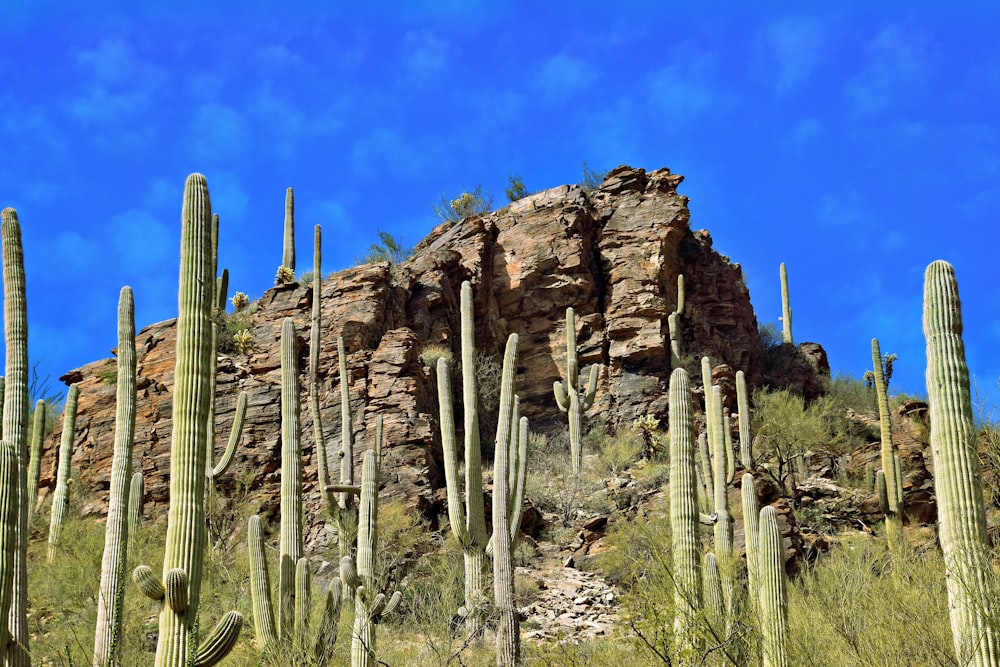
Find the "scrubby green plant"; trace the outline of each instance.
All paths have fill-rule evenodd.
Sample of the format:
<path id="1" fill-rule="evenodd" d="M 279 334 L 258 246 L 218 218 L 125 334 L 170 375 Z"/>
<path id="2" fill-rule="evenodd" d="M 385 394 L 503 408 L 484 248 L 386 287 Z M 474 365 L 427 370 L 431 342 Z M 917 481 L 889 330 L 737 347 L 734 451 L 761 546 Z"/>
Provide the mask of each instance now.
<path id="1" fill-rule="evenodd" d="M 437 364 L 437 360 L 443 357 L 450 360 L 454 357 L 451 349 L 443 345 L 437 344 L 429 344 L 423 346 L 419 358 L 423 365 L 432 369 L 436 369 Z"/>
<path id="2" fill-rule="evenodd" d="M 599 187 L 603 182 L 607 174 L 607 171 L 598 171 L 589 167 L 587 161 L 583 161 L 581 167 L 581 179 L 578 184 L 585 192 L 590 192 Z"/>
<path id="3" fill-rule="evenodd" d="M 519 175 L 512 173 L 508 175 L 508 187 L 504 189 L 505 195 L 509 202 L 515 202 L 529 195 L 524 183 L 523 178 Z"/>
<path id="4" fill-rule="evenodd" d="M 253 332 L 247 329 L 239 331 L 233 335 L 233 343 L 240 354 L 247 355 L 252 352 L 255 346 L 255 338 Z"/>
<path id="5" fill-rule="evenodd" d="M 394 265 L 400 264 L 413 255 L 413 249 L 405 246 L 389 232 L 382 230 L 377 230 L 379 241 L 371 244 L 365 254 L 355 259 L 355 265 L 383 262 L 389 262 Z"/>
<path id="6" fill-rule="evenodd" d="M 439 203 L 433 206 L 434 214 L 443 222 L 452 222 L 476 215 L 480 215 L 492 211 L 493 197 L 482 185 L 478 185 L 470 192 L 466 191 L 461 193 L 458 197 L 450 198 L 442 194 Z"/>

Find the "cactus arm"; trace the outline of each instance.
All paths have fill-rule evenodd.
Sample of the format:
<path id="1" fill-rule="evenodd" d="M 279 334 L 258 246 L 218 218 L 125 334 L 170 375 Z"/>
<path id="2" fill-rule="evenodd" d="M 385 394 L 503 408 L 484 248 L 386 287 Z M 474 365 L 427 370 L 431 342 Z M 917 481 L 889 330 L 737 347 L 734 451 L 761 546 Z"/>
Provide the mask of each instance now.
<path id="1" fill-rule="evenodd" d="M 134 570 L 132 576 L 133 581 L 139 591 L 147 597 L 155 601 L 160 601 L 164 599 L 165 595 L 165 589 L 159 578 L 155 575 L 150 567 L 146 565 L 139 565 Z"/>
<path id="2" fill-rule="evenodd" d="M 758 568 L 760 585 L 758 605 L 762 640 L 763 667 L 787 667 L 786 648 L 788 630 L 786 580 L 783 543 L 774 508 L 766 505 L 759 513 L 758 544 L 759 549 Z"/>
<path id="3" fill-rule="evenodd" d="M 167 572 L 164 581 L 164 587 L 165 593 L 164 598 L 168 606 L 174 611 L 178 613 L 182 613 L 188 609 L 189 605 L 188 591 L 189 581 L 185 571 L 181 569 L 174 569 Z"/>
<path id="4" fill-rule="evenodd" d="M 261 534 L 260 521 L 259 516 L 255 515 L 248 520 L 248 551 L 251 577 L 250 582 L 254 624 L 257 639 L 263 650 L 267 651 L 277 644 L 277 635 L 274 611 L 270 594 L 270 581 L 266 554 Z"/>
<path id="5" fill-rule="evenodd" d="M 195 667 L 213 667 L 228 655 L 237 642 L 243 623 L 243 615 L 236 611 L 230 611 L 223 617 L 208 636 L 200 644 L 195 657 L 194 663 Z"/>
<path id="6" fill-rule="evenodd" d="M 725 601 L 722 580 L 716 555 L 710 552 L 705 554 L 703 566 L 705 605 L 709 623 L 717 637 L 724 637 L 725 615 Z"/>
<path id="7" fill-rule="evenodd" d="M 223 269 L 223 270 L 217 281 L 217 298 L 215 307 L 219 314 L 224 315 L 226 310 L 227 296 L 229 281 L 229 274 L 228 269 Z"/>
<path id="8" fill-rule="evenodd" d="M 553 393 L 560 411 L 566 413 L 570 407 L 570 401 L 568 393 L 566 389 L 561 381 L 554 381 L 553 386 Z"/>
<path id="9" fill-rule="evenodd" d="M 458 477 L 458 461 L 454 422 L 449 361 L 442 356 L 437 363 L 437 380 L 443 455 L 446 481 L 448 514 L 452 530 L 461 545 L 465 548 L 469 541 L 460 484 Z"/>
<path id="10" fill-rule="evenodd" d="M 236 449 L 241 437 L 245 418 L 247 402 L 247 392 L 241 391 L 238 398 L 233 422 L 226 448 L 221 458 L 216 466 L 212 469 L 212 477 L 216 477 L 225 473 L 232 463 Z"/>
<path id="11" fill-rule="evenodd" d="M 294 277 L 295 265 L 294 217 L 294 195 L 293 190 L 290 186 L 286 191 L 285 206 L 283 250 L 282 266 L 290 270 Z"/>
<path id="12" fill-rule="evenodd" d="M 134 313 L 134 302 L 131 287 L 121 288 L 118 313 L 118 330 L 116 400 L 114 447 L 110 477 L 109 501 L 98 603 L 93 665 L 99 667 L 119 662 L 120 644 L 117 640 L 121 635 L 125 566 L 128 557 L 129 535 L 129 522 L 128 511 L 136 412 L 136 359 Z"/>
<path id="13" fill-rule="evenodd" d="M 940 260 L 929 265 L 925 273 L 923 315 L 923 329 L 926 340 L 927 360 L 926 378 L 931 429 L 930 442 L 933 456 L 935 493 L 938 505 L 939 538 L 943 552 L 953 638 L 959 663 L 990 667 L 1000 664 L 1000 639 L 995 623 L 995 586 L 986 533 L 986 518 L 976 434 L 972 413 L 969 376 L 962 336 L 962 317 L 957 284 L 952 265 Z"/>
<path id="14" fill-rule="evenodd" d="M 40 476 L 41 446 L 45 434 L 46 412 L 46 402 L 42 399 L 38 399 L 35 404 L 27 478 L 28 520 L 30 524 L 37 505 Z"/>
<path id="15" fill-rule="evenodd" d="M 671 373 L 669 386 L 670 474 L 670 514 L 675 592 L 675 610 L 674 631 L 677 638 L 678 664 L 692 666 L 700 655 L 700 638 L 696 628 L 702 596 L 701 564 L 698 519 L 697 474 L 695 460 L 694 427 L 691 411 L 691 392 L 687 372 L 682 368 L 677 368 Z"/>
<path id="16" fill-rule="evenodd" d="M 54 562 L 60 541 L 62 528 L 69 502 L 69 483 L 75 431 L 75 423 L 79 389 L 76 384 L 72 384 L 69 389 L 64 410 L 64 416 L 62 436 L 60 443 L 56 485 L 51 508 L 50 527 L 48 539 L 48 562 Z"/>
<path id="17" fill-rule="evenodd" d="M 527 417 L 522 416 L 519 420 L 517 460 L 517 465 L 515 473 L 516 482 L 514 487 L 510 504 L 511 509 L 509 525 L 512 543 L 515 542 L 520 526 L 523 513 L 523 504 L 525 493 L 527 458 L 527 446 L 529 426 L 529 421 Z"/>
<path id="18" fill-rule="evenodd" d="M 189 584 L 189 606 L 184 613 L 175 613 L 167 604 L 161 609 L 155 666 L 160 667 L 181 667 L 194 657 L 195 647 L 190 644 L 197 621 L 205 540 L 205 509 L 207 418 L 212 397 L 209 392 L 212 371 L 210 338 L 211 334 L 211 298 L 215 283 L 211 270 L 210 236 L 211 210 L 206 179 L 201 174 L 192 174 L 186 181 L 182 214 L 180 282 L 178 294 L 177 345 L 171 443 L 169 504 L 163 572 L 179 569 L 187 573 Z"/>
<path id="19" fill-rule="evenodd" d="M 668 315 L 668 328 L 670 344 L 671 364 L 673 368 L 679 367 L 681 360 L 681 346 L 680 317 L 684 314 L 685 300 L 685 293 L 684 278 L 683 274 L 678 274 L 677 281 L 677 287 L 676 306 L 675 310 Z"/>
<path id="20" fill-rule="evenodd" d="M 566 330 L 567 364 L 567 383 L 572 390 L 578 390 L 578 365 L 576 347 L 575 314 L 572 307 L 568 307 L 565 314 Z"/>
<path id="21" fill-rule="evenodd" d="M 709 510 L 714 511 L 715 494 L 714 493 L 714 477 L 707 433 L 703 432 L 698 435 L 698 455 L 701 465 L 700 467 L 702 488 L 704 492 L 705 500 Z"/>
<path id="22" fill-rule="evenodd" d="M 378 474 L 374 451 L 368 449 L 363 457 L 361 481 L 362 491 L 359 507 L 358 542 L 356 573 L 358 584 L 355 593 L 355 618 L 351 649 L 352 667 L 375 667 L 376 633 L 373 621 L 373 611 L 377 605 L 377 596 L 369 603 L 370 592 L 375 590 L 374 569 L 377 537 Z"/>
<path id="23" fill-rule="evenodd" d="M 591 367 L 586 390 L 584 396 L 581 400 L 581 408 L 585 411 L 589 409 L 593 404 L 596 394 L 599 372 L 599 365 L 593 365 Z"/>
<path id="24" fill-rule="evenodd" d="M 294 322 L 291 318 L 285 318 L 281 329 L 281 367 L 282 371 L 281 418 L 281 435 L 282 439 L 281 468 L 279 574 L 278 634 L 284 639 L 291 638 L 294 624 L 295 574 L 296 564 L 303 555 L 302 525 L 303 521 L 302 494 L 302 475 L 297 352 Z"/>

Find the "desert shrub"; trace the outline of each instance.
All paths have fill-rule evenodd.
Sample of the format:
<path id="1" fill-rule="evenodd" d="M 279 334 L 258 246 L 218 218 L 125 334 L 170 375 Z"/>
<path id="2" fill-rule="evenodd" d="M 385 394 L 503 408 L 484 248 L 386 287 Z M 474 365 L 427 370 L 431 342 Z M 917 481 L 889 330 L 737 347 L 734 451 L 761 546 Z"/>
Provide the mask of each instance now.
<path id="1" fill-rule="evenodd" d="M 868 387 L 864 381 L 841 373 L 829 381 L 826 392 L 835 408 L 843 411 L 852 410 L 865 414 L 877 415 L 876 395 L 873 387 Z"/>
<path id="2" fill-rule="evenodd" d="M 754 456 L 764 464 L 764 470 L 785 489 L 791 481 L 793 459 L 808 452 L 829 457 L 831 464 L 835 464 L 840 455 L 865 443 L 867 430 L 848 419 L 844 412 L 830 396 L 823 396 L 807 404 L 803 398 L 784 390 L 775 391 L 759 390 L 754 392 L 751 431 L 754 435 Z"/>
<path id="3" fill-rule="evenodd" d="M 232 354 L 236 353 L 245 354 L 253 348 L 253 334 L 250 330 L 251 316 L 254 309 L 248 305 L 230 314 L 220 313 L 217 317 L 218 328 L 217 349 L 220 354 Z"/>
<path id="4" fill-rule="evenodd" d="M 426 344 L 422 349 L 419 358 L 422 363 L 433 371 L 436 369 L 438 360 L 444 358 L 450 360 L 454 357 L 451 349 L 443 345 L 437 344 Z"/>
<path id="5" fill-rule="evenodd" d="M 472 192 L 463 192 L 458 197 L 450 199 L 442 193 L 439 203 L 433 206 L 434 214 L 443 222 L 450 222 L 460 220 L 470 216 L 479 215 L 490 212 L 493 205 L 493 196 L 480 185 L 476 185 Z"/>
<path id="6" fill-rule="evenodd" d="M 578 184 L 584 191 L 589 192 L 599 187 L 603 182 L 608 172 L 602 172 L 589 168 L 587 161 L 582 161 L 582 172 L 581 179 Z"/>
<path id="7" fill-rule="evenodd" d="M 550 526 L 550 537 L 559 544 L 574 538 L 579 522 L 586 517 L 609 513 L 614 507 L 613 501 L 609 496 L 602 472 L 588 456 L 584 458 L 580 474 L 573 475 L 568 449 L 568 434 L 545 439 L 545 446 L 530 445 L 526 485 L 526 496 L 536 508 L 543 512 L 556 515 L 558 525 Z M 585 449 L 588 438 L 584 437 Z"/>
<path id="8" fill-rule="evenodd" d="M 355 265 L 382 262 L 389 262 L 394 265 L 401 263 L 413 255 L 413 248 L 407 248 L 389 232 L 379 229 L 377 233 L 379 241 L 371 244 L 365 254 L 355 259 Z"/>
<path id="9" fill-rule="evenodd" d="M 529 195 L 521 176 L 511 173 L 508 177 L 508 187 L 504 189 L 505 195 L 509 202 L 515 202 Z"/>
<path id="10" fill-rule="evenodd" d="M 97 381 L 101 384 L 115 386 L 117 383 L 117 363 L 116 359 L 108 359 L 106 364 L 97 371 L 96 376 Z"/>
<path id="11" fill-rule="evenodd" d="M 274 282 L 275 286 L 286 284 L 290 284 L 295 282 L 295 276 L 294 272 L 291 268 L 284 266 L 279 266 L 276 271 Z"/>

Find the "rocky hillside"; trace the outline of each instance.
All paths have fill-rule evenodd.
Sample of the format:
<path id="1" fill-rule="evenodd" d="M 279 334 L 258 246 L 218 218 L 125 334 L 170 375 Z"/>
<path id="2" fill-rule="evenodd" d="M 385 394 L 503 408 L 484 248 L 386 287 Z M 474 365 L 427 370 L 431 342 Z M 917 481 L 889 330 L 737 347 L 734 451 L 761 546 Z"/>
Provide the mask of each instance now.
<path id="1" fill-rule="evenodd" d="M 331 452 L 338 447 L 340 435 L 337 335 L 345 338 L 357 453 L 373 439 L 375 413 L 384 416 L 387 451 L 384 466 L 385 493 L 419 508 L 432 507 L 435 489 L 443 485 L 435 381 L 419 357 L 430 343 L 458 349 L 459 285 L 467 279 L 474 286 L 478 350 L 496 356 L 509 332 L 520 335 L 519 391 L 523 410 L 536 430 L 564 424 L 552 395 L 552 384 L 565 370 L 564 312 L 571 305 L 577 314 L 580 366 L 600 364 L 600 388 L 587 422 L 602 420 L 613 428 L 644 414 L 666 417 L 669 364 L 668 315 L 675 307 L 677 275 L 686 275 L 686 307 L 682 322 L 684 346 L 693 359 L 709 354 L 721 375 L 743 368 L 752 386 L 762 379 L 762 344 L 740 267 L 714 251 L 709 232 L 690 230 L 687 198 L 676 191 L 683 178 L 664 169 L 650 172 L 623 166 L 609 173 L 602 186 L 588 193 L 576 185 L 542 191 L 487 215 L 442 224 L 418 245 L 411 259 L 400 265 L 369 264 L 338 272 L 323 281 L 323 347 L 320 371 L 322 408 Z M 268 290 L 249 319 L 256 347 L 250 354 L 220 355 L 216 416 L 219 450 L 227 437 L 239 389 L 249 392 L 249 404 L 243 438 L 230 478 L 277 496 L 279 459 L 279 328 L 284 316 L 296 320 L 304 375 L 307 364 L 311 286 L 291 284 Z M 145 474 L 148 503 L 167 502 L 175 330 L 173 320 L 148 326 L 138 334 L 138 402 L 135 465 Z M 95 491 L 92 512 L 104 511 L 111 458 L 114 411 L 113 360 L 100 360 L 66 374 L 61 380 L 81 387 L 73 464 L 83 484 Z M 302 410 L 307 506 L 319 517 L 311 417 Z M 48 438 L 42 486 L 53 484 L 60 427 Z M 303 375 L 303 406 L 308 390 Z"/>

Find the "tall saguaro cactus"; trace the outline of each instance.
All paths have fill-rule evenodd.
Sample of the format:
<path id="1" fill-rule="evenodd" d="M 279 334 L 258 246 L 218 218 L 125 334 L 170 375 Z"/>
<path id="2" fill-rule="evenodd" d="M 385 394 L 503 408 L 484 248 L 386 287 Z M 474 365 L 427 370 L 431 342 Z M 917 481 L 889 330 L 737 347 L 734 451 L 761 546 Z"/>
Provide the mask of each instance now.
<path id="1" fill-rule="evenodd" d="M 20 228 L 16 211 L 12 208 L 5 208 L 0 215 L 2 241 L 6 362 L 2 428 L 2 438 L 13 446 L 15 459 L 14 472 L 0 474 L 0 479 L 15 486 L 11 502 L 15 509 L 5 508 L 3 513 L 14 512 L 13 535 L 13 551 L 10 580 L 4 572 L 3 587 L 12 586 L 8 619 L 9 634 L 5 652 L 7 666 L 13 667 L 31 666 L 27 615 L 27 556 L 28 522 L 26 440 L 29 401 L 28 356 L 27 346 L 28 334 L 24 263 Z"/>
<path id="2" fill-rule="evenodd" d="M 294 195 L 293 190 L 290 186 L 286 191 L 284 225 L 283 252 L 282 267 L 287 268 L 294 277 L 295 265 L 294 217 Z"/>
<path id="3" fill-rule="evenodd" d="M 134 302 L 131 287 L 121 288 L 118 312 L 118 333 L 115 431 L 103 560 L 99 591 L 93 667 L 104 667 L 117 664 L 120 650 L 122 600 L 124 592 L 124 578 L 129 542 L 129 523 L 128 510 L 136 412 L 136 359 L 134 313 Z"/>
<path id="4" fill-rule="evenodd" d="M 498 424 L 495 445 L 494 478 L 492 505 L 493 534 L 491 540 L 494 565 L 494 601 L 497 611 L 496 647 L 498 667 L 511 667 L 520 663 L 520 636 L 518 612 L 514 600 L 514 569 L 512 545 L 517 528 L 511 520 L 520 499 L 513 499 L 509 487 L 518 487 L 510 478 L 518 463 L 520 423 L 516 384 L 518 336 L 512 333 L 508 338 L 504 359 Z"/>
<path id="5" fill-rule="evenodd" d="M 241 629 L 242 617 L 233 612 L 225 617 L 202 645 L 196 649 L 202 569 L 206 538 L 205 509 L 207 418 L 210 403 L 211 345 L 211 318 L 216 286 L 211 263 L 211 209 L 206 178 L 200 174 L 192 174 L 186 180 L 182 213 L 175 378 L 172 414 L 170 481 L 170 500 L 162 576 L 159 582 L 146 566 L 138 567 L 132 578 L 148 583 L 151 579 L 157 586 L 144 585 L 143 590 L 164 600 L 159 617 L 159 630 L 155 667 L 184 667 L 208 651 L 216 661 L 232 646 Z"/>
<path id="6" fill-rule="evenodd" d="M 314 253 L 309 363 L 308 369 L 310 410 L 313 424 L 314 442 L 314 453 L 316 458 L 318 483 L 326 512 L 332 517 L 336 516 L 339 509 L 333 494 L 326 489 L 331 483 L 329 471 L 327 444 L 323 427 L 323 418 L 320 408 L 319 385 L 319 361 L 321 342 L 321 302 L 322 283 L 321 250 L 322 240 L 321 225 L 316 225 L 314 229 Z"/>
<path id="7" fill-rule="evenodd" d="M 785 264 L 781 262 L 780 267 L 781 297 L 782 301 L 782 323 L 783 343 L 794 344 L 792 333 L 792 309 L 790 305 L 787 271 Z"/>
<path id="8" fill-rule="evenodd" d="M 566 334 L 567 348 L 566 363 L 567 369 L 565 383 L 556 380 L 553 385 L 553 391 L 559 409 L 563 412 L 568 413 L 572 471 L 574 475 L 579 475 L 582 464 L 581 415 L 592 406 L 596 392 L 599 367 L 595 365 L 592 366 L 587 386 L 581 395 L 579 380 L 579 368 L 577 359 L 575 317 L 573 307 L 566 309 Z"/>
<path id="9" fill-rule="evenodd" d="M 281 516 L 279 555 L 279 587 L 278 632 L 281 639 L 291 639 L 294 622 L 295 574 L 296 563 L 303 555 L 302 463 L 301 458 L 298 368 L 294 321 L 290 318 L 284 318 L 281 333 L 281 366 L 282 376 L 281 411 L 281 435 L 282 439 L 280 508 Z"/>
<path id="10" fill-rule="evenodd" d="M 752 442 L 750 436 L 750 420 L 749 397 L 744 371 L 740 370 L 736 374 L 737 401 L 740 453 L 741 464 L 746 471 L 754 468 L 752 453 Z"/>
<path id="11" fill-rule="evenodd" d="M 903 541 L 902 522 L 902 482 L 893 443 L 886 381 L 878 339 L 872 339 L 872 355 L 874 367 L 874 382 L 877 398 L 880 422 L 881 452 L 882 469 L 885 493 L 880 493 L 880 498 L 885 497 L 881 507 L 885 515 L 885 526 L 887 539 L 892 553 L 897 553 Z"/>
<path id="12" fill-rule="evenodd" d="M 701 657 L 700 635 L 696 630 L 698 616 L 702 602 L 701 549 L 698 533 L 699 517 L 691 391 L 687 373 L 683 368 L 675 368 L 671 374 L 669 388 L 670 469 L 670 514 L 674 570 L 675 602 L 674 634 L 676 638 L 677 664 L 684 666 L 696 664 Z"/>
<path id="13" fill-rule="evenodd" d="M 59 451 L 56 484 L 51 508 L 50 527 L 48 538 L 48 561 L 53 563 L 59 546 L 61 533 L 69 501 L 69 480 L 71 473 L 71 463 L 74 443 L 76 414 L 79 390 L 79 386 L 74 383 L 69 388 L 63 414 L 63 428 Z"/>
<path id="14" fill-rule="evenodd" d="M 671 367 L 675 368 L 679 367 L 681 362 L 682 350 L 680 326 L 680 317 L 684 314 L 685 302 L 685 293 L 684 274 L 679 274 L 677 280 L 677 286 L 676 307 L 668 317 L 668 330 L 670 343 Z"/>
<path id="15" fill-rule="evenodd" d="M 762 662 L 763 667 L 786 667 L 787 663 L 786 651 L 787 637 L 787 576 L 785 572 L 784 553 L 782 538 L 774 508 L 769 505 L 760 510 L 758 534 L 758 571 L 760 584 L 758 605 L 762 640 L 763 657 Z"/>
<path id="16" fill-rule="evenodd" d="M 953 266 L 939 259 L 926 268 L 924 284 L 923 323 L 927 354 L 926 377 L 931 428 L 930 441 L 933 456 L 935 493 L 938 505 L 939 535 L 944 557 L 953 637 L 958 663 L 978 667 L 994 667 L 1000 663 L 1000 637 L 998 633 L 993 571 L 987 542 L 985 509 L 975 429 L 972 414 L 969 377 L 962 337 L 961 308 Z"/>

